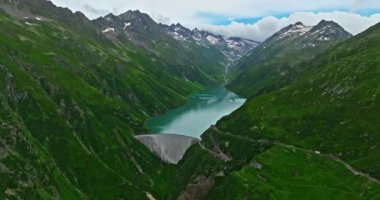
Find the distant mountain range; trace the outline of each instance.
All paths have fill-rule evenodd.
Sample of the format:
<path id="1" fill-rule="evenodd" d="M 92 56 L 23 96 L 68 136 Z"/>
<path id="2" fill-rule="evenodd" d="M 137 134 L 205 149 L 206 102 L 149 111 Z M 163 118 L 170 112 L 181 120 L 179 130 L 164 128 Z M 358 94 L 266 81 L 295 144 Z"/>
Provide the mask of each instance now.
<path id="1" fill-rule="evenodd" d="M 228 62 L 233 62 L 245 55 L 260 44 L 259 42 L 236 37 L 226 38 L 220 35 L 216 35 L 206 31 L 201 31 L 196 28 L 191 30 L 179 24 L 167 25 L 157 23 L 146 14 L 137 10 L 135 11 L 128 11 L 118 16 L 111 14 L 99 18 L 93 21 L 102 31 L 105 34 L 110 38 L 115 37 L 122 37 L 132 42 L 142 45 L 148 45 L 149 42 L 168 37 L 174 38 L 175 40 L 179 41 L 184 48 L 191 48 L 191 46 L 195 45 L 208 48 L 216 48 L 226 57 Z"/>
<path id="2" fill-rule="evenodd" d="M 226 38 L 220 35 L 216 35 L 206 31 L 201 31 L 196 28 L 192 30 L 186 28 L 179 24 L 169 26 L 168 33 L 174 38 L 183 42 L 185 46 L 187 42 L 188 43 L 195 43 L 198 45 L 208 47 L 212 46 L 218 49 L 227 57 L 229 61 L 235 61 L 239 59 L 244 56 L 258 46 L 260 43 L 252 40 L 235 37 Z"/>

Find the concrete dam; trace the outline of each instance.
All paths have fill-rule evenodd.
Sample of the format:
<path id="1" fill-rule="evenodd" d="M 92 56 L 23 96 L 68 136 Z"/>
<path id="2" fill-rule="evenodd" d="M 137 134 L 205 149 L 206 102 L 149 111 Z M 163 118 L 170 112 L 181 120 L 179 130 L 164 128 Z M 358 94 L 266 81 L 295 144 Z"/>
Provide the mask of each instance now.
<path id="1" fill-rule="evenodd" d="M 143 135 L 135 136 L 138 140 L 146 146 L 154 153 L 158 156 L 165 162 L 173 164 L 177 164 L 181 160 L 188 149 L 194 144 L 195 144 L 201 141 L 199 139 L 187 136 L 174 134 L 152 134 L 148 135 Z"/>

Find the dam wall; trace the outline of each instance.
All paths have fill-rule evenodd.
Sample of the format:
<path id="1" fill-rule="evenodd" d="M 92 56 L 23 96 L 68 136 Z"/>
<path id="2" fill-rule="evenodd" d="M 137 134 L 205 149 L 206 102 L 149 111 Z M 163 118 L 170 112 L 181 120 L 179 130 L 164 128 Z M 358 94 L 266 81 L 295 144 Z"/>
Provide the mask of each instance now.
<path id="1" fill-rule="evenodd" d="M 143 135 L 135 136 L 138 140 L 146 146 L 154 153 L 158 156 L 165 162 L 173 164 L 177 164 L 181 160 L 188 149 L 194 144 L 199 142 L 201 140 L 194 138 L 188 136 L 172 134 L 151 134 L 149 135 Z"/>

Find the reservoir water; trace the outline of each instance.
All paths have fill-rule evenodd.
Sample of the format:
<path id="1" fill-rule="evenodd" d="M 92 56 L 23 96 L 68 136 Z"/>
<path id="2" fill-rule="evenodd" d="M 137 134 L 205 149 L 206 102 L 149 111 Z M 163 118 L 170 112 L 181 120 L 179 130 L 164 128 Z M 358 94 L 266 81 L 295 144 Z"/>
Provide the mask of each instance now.
<path id="1" fill-rule="evenodd" d="M 245 99 L 241 98 L 223 87 L 214 87 L 192 94 L 188 99 L 186 104 L 149 120 L 145 124 L 149 131 L 152 133 L 178 134 L 198 138 L 200 138 L 201 134 L 205 131 L 212 125 L 216 124 L 216 122 L 224 116 L 228 115 L 244 104 Z"/>

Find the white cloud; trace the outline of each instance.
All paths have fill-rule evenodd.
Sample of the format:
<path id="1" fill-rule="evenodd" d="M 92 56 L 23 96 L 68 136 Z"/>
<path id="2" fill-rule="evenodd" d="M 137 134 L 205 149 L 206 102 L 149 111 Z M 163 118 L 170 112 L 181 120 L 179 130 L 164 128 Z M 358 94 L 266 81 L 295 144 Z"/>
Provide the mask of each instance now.
<path id="1" fill-rule="evenodd" d="M 351 9 L 352 12 L 358 10 L 362 9 L 373 8 L 377 6 L 377 8 L 379 4 L 379 0 L 354 0 L 352 4 Z"/>
<path id="2" fill-rule="evenodd" d="M 109 13 L 110 13 L 110 11 L 101 9 L 98 9 L 91 6 L 91 5 L 86 4 L 82 6 L 84 7 L 83 8 L 84 12 L 89 13 L 91 13 L 98 16 L 105 15 Z"/>
<path id="3" fill-rule="evenodd" d="M 379 21 L 379 15 L 373 15 L 368 17 L 355 14 L 355 12 L 376 10 L 380 11 L 380 0 L 106 0 L 78 0 L 74 1 L 62 0 L 51 0 L 55 3 L 61 6 L 68 7 L 75 11 L 79 10 L 83 12 L 91 19 L 98 17 L 104 13 L 109 12 L 116 14 L 130 10 L 139 10 L 147 13 L 158 22 L 169 24 L 178 22 L 191 28 L 197 27 L 228 36 L 238 36 L 261 41 L 288 24 L 300 21 L 310 25 L 316 25 L 321 19 L 332 20 L 342 25 L 345 29 L 354 34 L 360 32 Z M 211 25 L 213 20 L 207 17 L 211 16 L 223 16 L 230 25 L 224 26 L 219 26 Z M 241 24 L 234 20 L 240 18 L 262 18 L 256 24 Z M 282 16 L 287 13 L 294 13 L 289 16 L 284 18 L 277 18 L 272 16 Z M 318 12 L 322 10 L 327 11 L 340 10 L 346 12 Z M 207 13 L 203 16 L 199 13 Z"/>
<path id="4" fill-rule="evenodd" d="M 285 13 L 291 13 L 297 11 L 341 10 L 346 10 L 346 11 L 362 9 L 380 9 L 379 0 L 294 0 L 126 0 L 78 0 L 74 1 L 62 0 L 51 0 L 56 4 L 69 7 L 75 10 L 84 10 L 84 5 L 90 5 L 94 8 L 100 10 L 107 10 L 111 11 L 116 10 L 122 12 L 133 9 L 138 9 L 149 14 L 157 13 L 169 17 L 175 21 L 191 23 L 195 20 L 203 20 L 201 19 L 194 19 L 198 13 L 209 13 L 216 14 L 230 18 L 253 17 L 260 17 L 270 15 L 275 15 Z M 85 12 L 91 18 L 99 17 L 98 13 Z"/>
<path id="5" fill-rule="evenodd" d="M 164 24 L 168 24 L 172 23 L 172 21 L 170 17 L 167 17 L 158 13 L 154 13 L 150 15 L 152 16 L 151 17 L 157 22 Z"/>
<path id="6" fill-rule="evenodd" d="M 200 25 L 201 29 L 207 30 L 211 32 L 223 35 L 228 37 L 236 36 L 251 39 L 258 41 L 262 41 L 264 40 L 282 28 L 290 24 L 293 24 L 297 22 L 301 22 L 307 25 L 314 26 L 322 20 L 331 20 L 336 22 L 339 24 L 349 32 L 355 35 L 380 22 L 380 14 L 374 14 L 370 16 L 360 16 L 362 15 L 346 12 L 340 12 L 337 11 L 333 12 L 321 12 L 317 13 L 309 12 L 296 12 L 292 14 L 288 17 L 278 18 L 271 16 L 265 17 L 260 20 L 254 24 L 242 24 L 244 23 L 233 22 L 229 25 L 222 26 L 218 25 L 210 25 L 206 24 Z"/>

